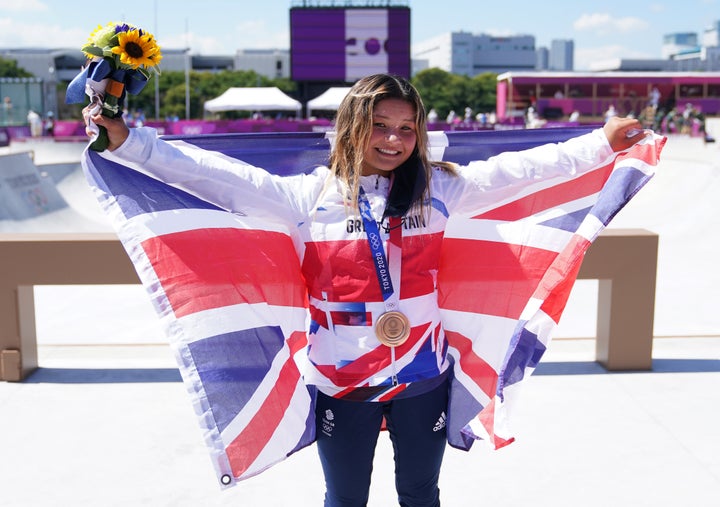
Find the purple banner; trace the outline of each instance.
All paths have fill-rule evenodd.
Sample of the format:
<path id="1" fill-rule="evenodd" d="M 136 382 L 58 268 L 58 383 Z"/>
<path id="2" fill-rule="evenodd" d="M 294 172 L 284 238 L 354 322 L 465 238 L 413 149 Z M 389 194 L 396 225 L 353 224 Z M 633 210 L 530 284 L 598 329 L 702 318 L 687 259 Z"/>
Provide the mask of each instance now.
<path id="1" fill-rule="evenodd" d="M 290 13 L 291 19 L 291 74 L 294 81 L 330 81 L 351 83 L 369 74 L 388 72 L 410 77 L 410 9 L 403 7 L 385 8 L 292 8 Z"/>

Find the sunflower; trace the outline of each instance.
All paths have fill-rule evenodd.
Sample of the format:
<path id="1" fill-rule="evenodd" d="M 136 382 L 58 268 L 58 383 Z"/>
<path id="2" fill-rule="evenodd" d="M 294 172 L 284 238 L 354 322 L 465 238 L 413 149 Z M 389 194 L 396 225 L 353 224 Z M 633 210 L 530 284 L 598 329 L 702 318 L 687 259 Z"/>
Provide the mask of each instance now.
<path id="1" fill-rule="evenodd" d="M 130 30 L 117 33 L 118 45 L 112 48 L 112 53 L 119 56 L 120 62 L 122 65 L 133 69 L 137 69 L 142 66 L 148 68 L 156 66 L 162 58 L 159 47 L 151 34 L 145 33 L 141 30 L 137 29 L 128 29 Z"/>

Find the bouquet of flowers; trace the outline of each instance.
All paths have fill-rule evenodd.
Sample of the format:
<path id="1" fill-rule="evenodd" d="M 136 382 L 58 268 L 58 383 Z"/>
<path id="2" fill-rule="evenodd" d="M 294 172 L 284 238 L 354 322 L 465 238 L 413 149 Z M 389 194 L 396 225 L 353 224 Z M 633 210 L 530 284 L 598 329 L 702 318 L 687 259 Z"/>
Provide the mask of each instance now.
<path id="1" fill-rule="evenodd" d="M 90 97 L 89 113 L 95 116 L 99 111 L 104 116 L 112 118 L 122 116 L 126 93 L 137 94 L 144 88 L 152 71 L 159 75 L 158 65 L 162 58 L 160 48 L 152 35 L 140 28 L 124 23 L 111 22 L 94 30 L 82 50 L 88 58 L 88 63 L 69 85 L 66 94 L 66 103 L 79 103 L 84 101 L 85 94 Z M 88 127 L 94 134 L 90 148 L 96 151 L 102 151 L 107 148 L 108 142 L 106 129 L 98 126 L 90 121 Z"/>

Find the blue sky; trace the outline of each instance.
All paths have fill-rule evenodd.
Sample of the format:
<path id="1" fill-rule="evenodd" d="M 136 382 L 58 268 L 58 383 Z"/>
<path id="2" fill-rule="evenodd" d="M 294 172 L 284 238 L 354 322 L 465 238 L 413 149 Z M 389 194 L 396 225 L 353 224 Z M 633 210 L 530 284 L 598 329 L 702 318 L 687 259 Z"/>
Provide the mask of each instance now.
<path id="1" fill-rule="evenodd" d="M 700 34 L 713 22 L 720 19 L 720 0 L 671 0 L 636 2 L 605 0 L 601 2 L 516 0 L 512 1 L 462 0 L 410 0 L 412 43 L 453 31 L 501 35 L 534 34 L 537 46 L 549 46 L 552 39 L 574 39 L 576 70 L 587 70 L 591 62 L 616 58 L 660 58 L 663 36 L 668 33 L 693 32 Z M 0 0 L 0 47 L 41 47 L 64 48 L 81 46 L 95 26 L 112 21 L 125 21 L 145 28 L 155 34 L 162 47 L 173 48 L 190 47 L 195 54 L 233 54 L 238 48 L 289 48 L 289 9 L 293 0 L 131 0 L 94 2 L 86 0 Z M 335 0 L 336 5 L 344 5 L 345 1 Z M 355 0 L 356 5 L 367 3 Z M 98 14 L 104 9 L 108 15 Z"/>

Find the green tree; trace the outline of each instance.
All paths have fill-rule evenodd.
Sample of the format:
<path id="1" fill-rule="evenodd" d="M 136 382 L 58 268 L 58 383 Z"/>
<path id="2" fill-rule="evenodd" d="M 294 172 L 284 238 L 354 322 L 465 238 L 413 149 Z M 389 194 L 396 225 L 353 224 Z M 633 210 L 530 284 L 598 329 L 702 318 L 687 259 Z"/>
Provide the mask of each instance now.
<path id="1" fill-rule="evenodd" d="M 34 77 L 34 75 L 22 68 L 17 66 L 17 61 L 5 58 L 0 57 L 0 77 L 18 78 L 23 78 Z"/>
<path id="2" fill-rule="evenodd" d="M 497 73 L 483 73 L 471 78 L 469 88 L 468 103 L 473 109 L 475 113 L 495 111 L 496 106 L 497 86 Z"/>
<path id="3" fill-rule="evenodd" d="M 453 75 L 443 70 L 436 68 L 431 68 L 419 72 L 412 78 L 412 82 L 419 92 L 423 100 L 427 110 L 435 109 L 441 119 L 444 119 L 450 110 L 454 110 L 457 106 L 455 105 L 456 99 L 452 93 L 452 87 Z"/>
<path id="4" fill-rule="evenodd" d="M 412 82 L 423 98 L 424 103 L 427 109 L 434 108 L 441 119 L 445 118 L 452 109 L 458 116 L 463 117 L 465 107 L 471 107 L 475 113 L 495 110 L 496 84 L 496 74 L 490 73 L 481 74 L 473 78 L 461 75 L 453 74 L 437 68 L 431 68 L 419 72 L 412 78 Z"/>

